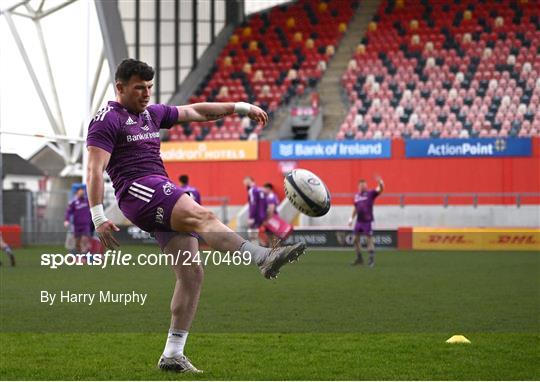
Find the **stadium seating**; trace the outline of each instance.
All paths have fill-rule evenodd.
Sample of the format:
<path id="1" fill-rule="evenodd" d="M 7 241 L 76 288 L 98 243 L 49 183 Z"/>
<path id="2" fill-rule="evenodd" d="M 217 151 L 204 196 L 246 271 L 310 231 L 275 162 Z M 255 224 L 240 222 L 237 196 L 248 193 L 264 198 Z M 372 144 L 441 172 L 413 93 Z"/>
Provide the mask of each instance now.
<path id="1" fill-rule="evenodd" d="M 352 0 L 339 0 L 325 1 L 301 0 L 294 3 L 275 7 L 268 11 L 254 15 L 236 29 L 228 44 L 221 53 L 211 72 L 204 80 L 195 95 L 191 97 L 190 102 L 217 101 L 233 101 L 244 100 L 259 105 L 269 112 L 270 119 L 280 105 L 287 104 L 293 96 L 303 94 L 306 88 L 315 86 L 339 42 L 358 3 Z M 173 127 L 169 134 L 169 140 L 199 140 L 247 139 L 259 133 L 263 127 L 249 121 L 243 121 L 237 116 L 232 116 L 216 122 L 194 123 Z"/>
<path id="2" fill-rule="evenodd" d="M 540 132 L 540 59 L 540 14 L 538 1 L 480 0 L 428 1 L 384 0 L 352 58 L 341 80 L 351 107 L 337 134 L 337 139 L 473 137 L 539 136 Z"/>

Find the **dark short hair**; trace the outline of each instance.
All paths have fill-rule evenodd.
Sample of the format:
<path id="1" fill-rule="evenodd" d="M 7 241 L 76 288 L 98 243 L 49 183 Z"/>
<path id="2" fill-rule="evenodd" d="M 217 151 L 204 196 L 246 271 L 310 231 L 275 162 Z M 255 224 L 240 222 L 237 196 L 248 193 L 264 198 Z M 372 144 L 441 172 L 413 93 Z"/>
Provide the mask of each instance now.
<path id="1" fill-rule="evenodd" d="M 367 183 L 366 179 L 363 179 L 363 178 L 359 180 L 359 183 Z"/>
<path id="2" fill-rule="evenodd" d="M 272 184 L 270 183 L 265 183 L 263 186 L 263 187 L 268 188 L 272 190 L 274 190 L 274 188 Z"/>
<path id="3" fill-rule="evenodd" d="M 184 183 L 182 184 L 187 184 L 189 183 L 189 179 L 188 175 L 180 175 L 179 178 L 179 182 Z"/>
<path id="4" fill-rule="evenodd" d="M 118 66 L 115 75 L 115 81 L 126 83 L 134 76 L 138 76 L 145 81 L 149 81 L 153 79 L 155 73 L 153 68 L 144 62 L 138 60 L 132 59 L 124 59 Z"/>

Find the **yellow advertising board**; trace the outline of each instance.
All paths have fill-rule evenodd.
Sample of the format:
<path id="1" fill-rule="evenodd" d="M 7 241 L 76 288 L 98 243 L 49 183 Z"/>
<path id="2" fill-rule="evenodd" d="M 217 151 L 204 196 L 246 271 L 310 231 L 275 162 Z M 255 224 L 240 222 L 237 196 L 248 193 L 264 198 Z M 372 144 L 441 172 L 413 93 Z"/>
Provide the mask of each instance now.
<path id="1" fill-rule="evenodd" d="M 237 161 L 258 160 L 258 141 L 209 141 L 207 142 L 163 142 L 161 145 L 161 156 L 164 162 L 191 161 Z"/>
<path id="2" fill-rule="evenodd" d="M 511 250 L 540 251 L 540 229 L 528 228 L 446 228 L 420 227 L 415 227 L 413 230 L 413 249 L 434 250 Z"/>

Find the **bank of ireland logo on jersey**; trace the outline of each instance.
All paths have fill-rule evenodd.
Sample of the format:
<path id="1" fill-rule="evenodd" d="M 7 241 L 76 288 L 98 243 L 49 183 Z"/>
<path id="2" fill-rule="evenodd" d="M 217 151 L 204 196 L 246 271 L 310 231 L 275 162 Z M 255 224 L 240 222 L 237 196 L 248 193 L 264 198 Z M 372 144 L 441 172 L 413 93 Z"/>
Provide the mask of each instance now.
<path id="1" fill-rule="evenodd" d="M 174 187 L 174 185 L 170 182 L 166 182 L 163 186 L 163 191 L 165 195 L 171 195 L 173 191 Z"/>

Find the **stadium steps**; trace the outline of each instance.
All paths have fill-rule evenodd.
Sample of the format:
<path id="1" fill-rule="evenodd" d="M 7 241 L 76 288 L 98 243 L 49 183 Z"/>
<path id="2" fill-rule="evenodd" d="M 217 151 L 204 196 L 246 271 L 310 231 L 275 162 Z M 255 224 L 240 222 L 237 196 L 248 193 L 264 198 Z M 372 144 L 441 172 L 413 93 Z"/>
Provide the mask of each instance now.
<path id="1" fill-rule="evenodd" d="M 274 119 L 269 123 L 271 123 L 260 135 L 260 139 L 273 141 L 274 140 L 279 140 L 280 133 L 290 115 L 291 111 L 291 107 L 307 106 L 311 106 L 311 92 L 307 92 L 300 96 L 296 96 L 288 107 L 282 107 L 277 110 L 274 115 Z"/>
<path id="2" fill-rule="evenodd" d="M 318 139 L 334 139 L 337 130 L 342 122 L 346 118 L 347 111 L 341 97 L 342 92 L 340 83 L 341 77 L 346 70 L 349 61 L 356 47 L 367 29 L 369 23 L 377 11 L 380 0 L 365 0 L 361 2 L 347 30 L 318 86 L 322 108 L 324 113 L 323 120 L 323 128 Z"/>
<path id="3" fill-rule="evenodd" d="M 267 140 L 278 140 L 280 131 L 282 127 L 285 123 L 290 114 L 290 107 L 282 107 L 275 111 L 274 115 L 273 120 L 270 121 L 270 125 L 260 133 L 260 139 Z"/>

